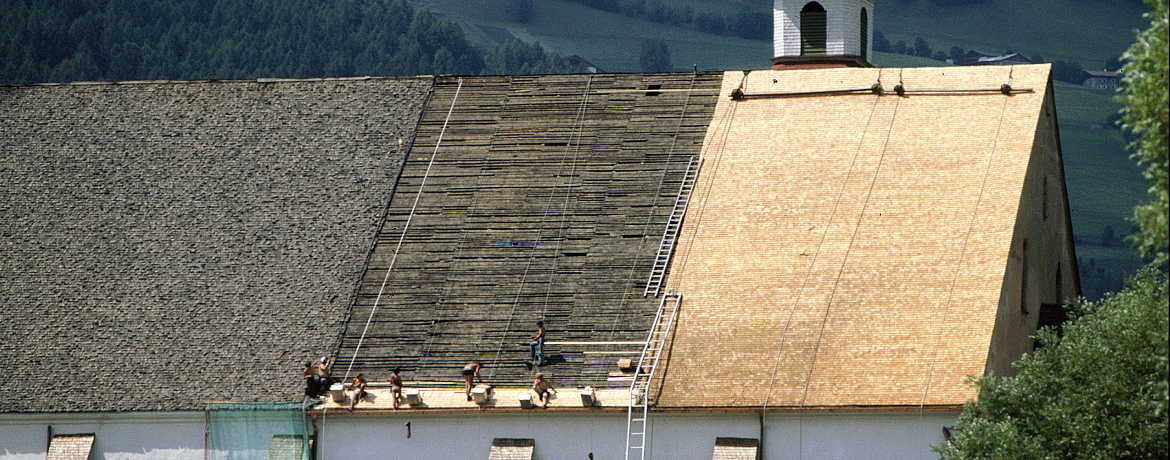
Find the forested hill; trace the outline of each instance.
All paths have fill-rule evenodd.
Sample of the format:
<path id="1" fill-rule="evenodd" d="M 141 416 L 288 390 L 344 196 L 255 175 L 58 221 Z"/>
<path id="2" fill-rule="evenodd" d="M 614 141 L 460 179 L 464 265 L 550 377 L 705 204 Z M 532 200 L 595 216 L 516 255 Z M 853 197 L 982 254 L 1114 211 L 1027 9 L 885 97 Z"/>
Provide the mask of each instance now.
<path id="1" fill-rule="evenodd" d="M 310 77 L 372 75 L 550 73 L 577 71 L 558 55 L 544 50 L 537 44 L 511 40 L 485 49 L 472 46 L 459 26 L 398 0 L 61 0 L 0 0 L 0 56 L 0 83 L 189 79 L 228 79 L 270 77 Z"/>

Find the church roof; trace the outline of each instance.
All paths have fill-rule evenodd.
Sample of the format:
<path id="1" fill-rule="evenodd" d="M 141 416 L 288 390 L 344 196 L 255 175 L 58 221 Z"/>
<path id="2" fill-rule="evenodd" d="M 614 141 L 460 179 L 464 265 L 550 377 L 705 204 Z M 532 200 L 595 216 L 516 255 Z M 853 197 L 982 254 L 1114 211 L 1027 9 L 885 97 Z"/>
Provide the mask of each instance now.
<path id="1" fill-rule="evenodd" d="M 659 407 L 770 407 L 957 406 L 977 396 L 967 379 L 984 375 L 1026 172 L 1049 83 L 1049 65 L 888 69 L 847 69 L 728 72 L 704 147 L 704 162 L 679 241 L 666 289 L 685 295 L 667 365 L 659 382 Z M 870 86 L 878 81 L 887 93 L 821 93 Z M 738 87 L 747 96 L 738 102 L 729 98 Z M 906 90 L 903 98 L 891 92 L 898 83 Z M 1004 83 L 1014 88 L 1010 97 L 999 90 Z"/>
<path id="2" fill-rule="evenodd" d="M 975 396 L 965 378 L 984 374 L 1026 164 L 1048 88 L 1048 65 L 905 69 L 838 69 L 667 74 L 617 74 L 31 86 L 0 88 L 0 166 L 13 184 L 3 190 L 2 312 L 9 320 L 0 354 L 15 380 L 38 390 L 0 401 L 0 412 L 182 410 L 217 400 L 280 401 L 300 398 L 300 361 L 322 355 L 336 355 L 335 375 L 366 373 L 373 381 L 400 367 L 407 382 L 454 384 L 465 361 L 479 360 L 491 384 L 530 385 L 528 338 L 542 319 L 549 331 L 546 374 L 560 386 L 626 387 L 630 382 L 612 374 L 617 357 L 637 357 L 659 302 L 642 294 L 684 174 L 693 159 L 703 161 L 664 290 L 684 294 L 671 352 L 652 394 L 662 408 L 955 406 Z M 868 90 L 879 81 L 886 92 L 879 97 Z"/>

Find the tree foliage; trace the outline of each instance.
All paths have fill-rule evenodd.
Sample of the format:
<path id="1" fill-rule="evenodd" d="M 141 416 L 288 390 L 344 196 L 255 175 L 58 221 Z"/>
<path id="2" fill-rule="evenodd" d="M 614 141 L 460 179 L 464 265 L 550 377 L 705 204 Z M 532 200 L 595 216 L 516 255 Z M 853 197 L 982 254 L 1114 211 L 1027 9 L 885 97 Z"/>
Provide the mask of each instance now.
<path id="1" fill-rule="evenodd" d="M 772 18 L 770 12 L 770 4 L 754 3 L 737 4 L 734 11 L 726 15 L 709 11 L 696 11 L 690 6 L 676 6 L 671 2 L 663 0 L 568 0 L 597 9 L 653 22 L 692 29 L 711 34 L 732 36 L 749 39 L 766 40 L 771 39 L 772 29 Z"/>
<path id="2" fill-rule="evenodd" d="M 0 83 L 91 80 L 230 79 L 272 76 L 289 77 L 440 74 L 447 73 L 477 74 L 486 71 L 485 52 L 471 45 L 459 26 L 399 0 L 285 0 L 278 2 L 263 0 L 65 0 L 54 2 L 0 0 L 0 19 L 6 25 L 0 32 Z M 546 53 L 540 56 L 541 62 L 524 62 L 508 71 L 520 74 L 520 68 L 540 68 L 551 73 L 573 71 L 567 62 L 552 63 Z"/>
<path id="3" fill-rule="evenodd" d="M 536 0 L 507 0 L 504 7 L 504 11 L 510 20 L 521 23 L 527 23 L 531 20 L 535 13 L 536 7 Z"/>
<path id="4" fill-rule="evenodd" d="M 1163 458 L 1170 454 L 1167 444 L 1167 366 L 1168 338 L 1167 281 L 1165 275 L 1151 268 L 1139 273 L 1124 290 L 1093 303 L 1079 303 L 1072 308 L 1074 320 L 1064 324 L 1060 337 L 1053 330 L 1042 330 L 1037 337 L 1041 347 L 1015 364 L 1020 374 L 1011 378 L 986 377 L 980 380 L 980 400 L 967 404 L 956 428 L 953 442 L 937 448 L 943 459 L 1026 458 L 1036 459 Z"/>
<path id="5" fill-rule="evenodd" d="M 671 57 L 668 45 L 664 40 L 644 40 L 641 45 L 640 64 L 643 71 L 648 72 L 668 72 L 672 69 L 671 62 Z"/>
<path id="6" fill-rule="evenodd" d="M 1069 61 L 1057 60 L 1052 62 L 1052 70 L 1053 78 L 1057 80 L 1077 84 L 1081 84 L 1084 80 L 1086 75 L 1083 68 L 1079 63 Z"/>
<path id="7" fill-rule="evenodd" d="M 546 50 L 537 43 L 529 43 L 516 39 L 512 39 L 490 50 L 485 56 L 485 62 L 484 73 L 493 75 L 512 74 L 543 74 L 564 72 L 565 63 L 563 58 L 559 55 Z"/>
<path id="8" fill-rule="evenodd" d="M 892 47 L 891 43 L 885 36 L 881 31 L 875 31 L 874 37 L 874 50 L 878 52 L 888 52 L 892 51 Z"/>
<path id="9" fill-rule="evenodd" d="M 1135 208 L 1134 221 L 1140 226 L 1140 232 L 1132 237 L 1143 253 L 1161 263 L 1167 262 L 1168 227 L 1170 223 L 1167 214 L 1170 203 L 1168 196 L 1168 131 L 1170 127 L 1168 120 L 1168 87 L 1170 83 L 1168 79 L 1168 11 L 1167 0 L 1146 0 L 1151 9 L 1145 16 L 1151 21 L 1150 27 L 1139 34 L 1137 40 L 1124 56 L 1122 100 L 1123 127 L 1138 137 L 1131 145 L 1132 157 L 1145 167 L 1144 175 L 1150 185 L 1151 200 Z"/>
<path id="10" fill-rule="evenodd" d="M 933 53 L 931 48 L 928 42 L 924 39 L 920 37 L 916 37 L 914 45 L 913 54 L 917 56 L 929 58 L 932 57 Z"/>

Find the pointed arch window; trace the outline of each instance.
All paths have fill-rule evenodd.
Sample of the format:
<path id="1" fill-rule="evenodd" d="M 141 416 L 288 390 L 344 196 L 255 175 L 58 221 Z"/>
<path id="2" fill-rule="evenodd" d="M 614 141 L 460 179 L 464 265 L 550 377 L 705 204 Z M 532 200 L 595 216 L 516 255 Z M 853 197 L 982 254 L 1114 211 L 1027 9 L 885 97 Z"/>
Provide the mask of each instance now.
<path id="1" fill-rule="evenodd" d="M 860 17 L 860 41 L 859 39 L 860 47 L 860 56 L 863 61 L 868 61 L 868 14 L 866 9 L 862 7 Z"/>
<path id="2" fill-rule="evenodd" d="M 802 8 L 800 14 L 801 48 L 801 56 L 827 55 L 827 13 L 823 6 L 816 2 L 810 2 Z"/>

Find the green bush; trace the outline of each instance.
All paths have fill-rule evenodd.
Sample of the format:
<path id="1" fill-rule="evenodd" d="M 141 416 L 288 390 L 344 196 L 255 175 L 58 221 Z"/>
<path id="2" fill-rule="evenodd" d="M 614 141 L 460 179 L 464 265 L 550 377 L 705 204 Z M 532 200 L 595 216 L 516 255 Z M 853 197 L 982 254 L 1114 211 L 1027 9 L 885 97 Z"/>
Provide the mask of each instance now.
<path id="1" fill-rule="evenodd" d="M 1125 289 L 1096 302 L 1081 302 L 1072 307 L 1073 319 L 1063 325 L 1061 337 L 1051 330 L 1041 330 L 1037 336 L 1041 347 L 1015 364 L 1020 374 L 1010 378 L 985 377 L 979 381 L 980 399 L 965 406 L 952 442 L 936 448 L 944 459 L 1033 459 L 1166 458 L 1170 453 L 1167 443 L 1167 364 L 1168 342 L 1167 278 L 1157 270 L 1147 269 L 1136 275 Z"/>

